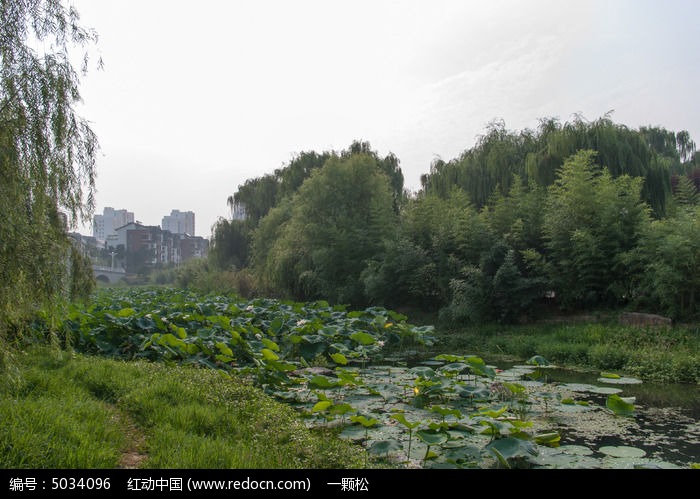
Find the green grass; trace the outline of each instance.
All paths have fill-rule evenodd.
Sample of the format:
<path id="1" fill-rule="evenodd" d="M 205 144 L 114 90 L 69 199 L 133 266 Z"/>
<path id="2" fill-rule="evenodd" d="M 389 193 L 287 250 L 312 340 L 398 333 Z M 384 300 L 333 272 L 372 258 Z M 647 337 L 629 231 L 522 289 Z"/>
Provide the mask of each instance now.
<path id="1" fill-rule="evenodd" d="M 541 355 L 551 362 L 563 365 L 590 367 L 603 370 L 620 370 L 650 381 L 669 382 L 700 383 L 700 332 L 696 326 L 678 326 L 671 328 L 648 327 L 638 328 L 611 323 L 582 323 L 578 324 L 546 324 L 511 326 L 500 326 L 490 325 L 448 330 L 437 330 L 438 337 L 444 350 L 459 353 L 474 353 L 479 355 L 524 360 L 534 355 Z"/>
<path id="2" fill-rule="evenodd" d="M 115 468 L 124 466 L 130 456 L 140 467 L 169 469 L 180 468 L 342 468 L 363 466 L 363 450 L 337 438 L 332 434 L 310 430 L 301 422 L 292 408 L 275 401 L 242 379 L 212 370 L 169 366 L 160 363 L 130 362 L 78 355 L 54 349 L 34 347 L 23 353 L 16 353 L 15 371 L 0 375 L 0 468 Z"/>

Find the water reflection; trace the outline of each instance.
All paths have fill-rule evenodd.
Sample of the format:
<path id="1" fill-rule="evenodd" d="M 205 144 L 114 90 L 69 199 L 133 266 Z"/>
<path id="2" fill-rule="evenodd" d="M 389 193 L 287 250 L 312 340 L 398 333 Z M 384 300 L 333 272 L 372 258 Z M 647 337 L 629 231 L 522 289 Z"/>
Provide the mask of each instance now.
<path id="1" fill-rule="evenodd" d="M 622 389 L 625 397 L 636 397 L 636 404 L 651 408 L 666 408 L 673 407 L 682 409 L 683 413 L 694 419 L 700 419 L 700 385 L 686 384 L 657 384 L 645 382 L 641 384 L 619 385 L 608 384 L 598 381 L 600 372 L 580 371 L 557 368 L 550 368 L 546 369 L 537 369 L 526 377 L 530 379 L 547 383 L 583 383 L 604 386 L 614 386 Z"/>

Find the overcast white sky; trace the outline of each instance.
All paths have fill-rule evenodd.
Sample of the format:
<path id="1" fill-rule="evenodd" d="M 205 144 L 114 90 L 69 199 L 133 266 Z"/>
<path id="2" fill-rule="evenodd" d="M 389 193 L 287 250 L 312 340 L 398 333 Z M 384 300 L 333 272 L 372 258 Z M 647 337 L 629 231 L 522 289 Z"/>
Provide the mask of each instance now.
<path id="1" fill-rule="evenodd" d="M 103 148 L 98 161 L 97 214 L 106 206 L 133 211 L 138 221 L 155 226 L 173 209 L 196 212 L 196 235 L 208 237 L 217 218 L 231 216 L 225 201 L 247 178 L 258 177 L 285 165 L 301 151 L 343 150 L 355 139 L 367 140 L 382 155 L 392 152 L 400 159 L 406 186 L 416 191 L 435 157 L 450 160 L 472 146 L 490 121 L 503 118 L 508 129 L 534 128 L 542 117 L 557 117 L 566 122 L 576 112 L 592 120 L 613 109 L 612 120 L 630 126 L 659 125 L 675 131 L 686 129 L 700 143 L 700 50 L 700 3 L 695 0 L 492 0 L 479 2 L 463 0 L 73 0 L 84 25 L 95 29 L 100 37 L 96 50 L 105 62 L 103 71 L 92 70 L 82 80 L 83 116 L 91 121 Z"/>

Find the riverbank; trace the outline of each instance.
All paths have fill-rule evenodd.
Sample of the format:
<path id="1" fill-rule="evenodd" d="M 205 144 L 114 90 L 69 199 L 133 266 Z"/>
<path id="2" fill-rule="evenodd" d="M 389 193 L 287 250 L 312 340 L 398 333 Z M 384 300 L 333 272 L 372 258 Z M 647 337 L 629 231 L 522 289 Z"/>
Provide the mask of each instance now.
<path id="1" fill-rule="evenodd" d="M 670 327 L 632 327 L 608 321 L 597 322 L 541 323 L 515 326 L 487 325 L 452 328 L 437 328 L 436 333 L 443 351 L 478 355 L 499 359 L 527 359 L 535 355 L 541 355 L 551 362 L 561 365 L 593 368 L 602 370 L 621 371 L 656 383 L 700 383 L 700 328 L 696 325 L 685 325 Z"/>

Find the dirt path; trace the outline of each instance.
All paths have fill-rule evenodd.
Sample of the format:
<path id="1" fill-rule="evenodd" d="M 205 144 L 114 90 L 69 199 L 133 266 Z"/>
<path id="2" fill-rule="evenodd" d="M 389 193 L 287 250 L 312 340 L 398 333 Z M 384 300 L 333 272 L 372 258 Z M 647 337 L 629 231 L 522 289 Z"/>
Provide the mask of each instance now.
<path id="1" fill-rule="evenodd" d="M 138 469 L 148 456 L 145 452 L 146 444 L 146 438 L 142 431 L 130 417 L 118 408 L 113 405 L 113 418 L 116 425 L 120 428 L 124 435 L 126 440 L 126 444 L 122 451 L 121 457 L 117 469 Z"/>

